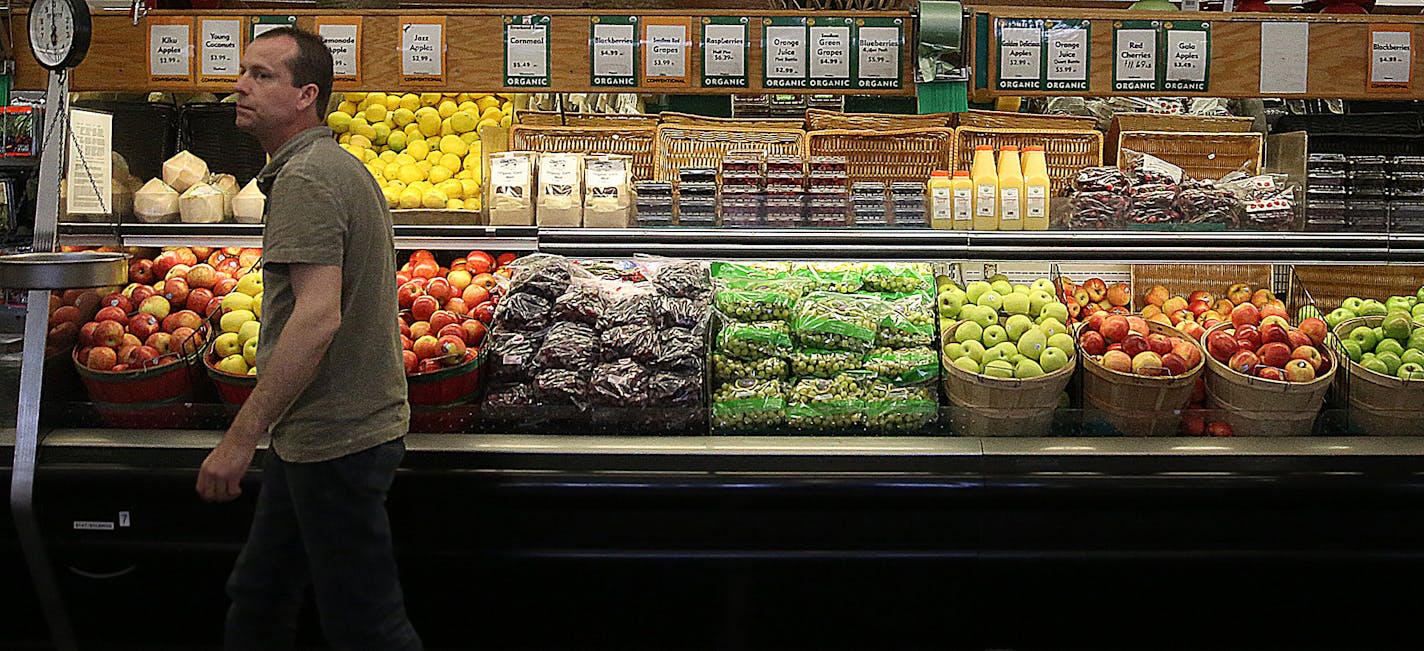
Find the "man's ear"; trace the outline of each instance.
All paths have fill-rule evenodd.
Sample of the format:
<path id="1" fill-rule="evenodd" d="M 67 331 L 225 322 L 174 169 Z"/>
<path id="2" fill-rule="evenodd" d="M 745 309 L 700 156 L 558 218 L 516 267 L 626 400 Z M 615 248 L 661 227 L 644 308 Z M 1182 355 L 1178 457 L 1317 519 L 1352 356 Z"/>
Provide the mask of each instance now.
<path id="1" fill-rule="evenodd" d="M 310 110 L 316 102 L 319 95 L 319 90 L 317 84 L 307 84 L 301 88 L 301 94 L 299 98 L 300 105 L 303 110 Z M 324 110 L 324 106 L 319 111 Z"/>

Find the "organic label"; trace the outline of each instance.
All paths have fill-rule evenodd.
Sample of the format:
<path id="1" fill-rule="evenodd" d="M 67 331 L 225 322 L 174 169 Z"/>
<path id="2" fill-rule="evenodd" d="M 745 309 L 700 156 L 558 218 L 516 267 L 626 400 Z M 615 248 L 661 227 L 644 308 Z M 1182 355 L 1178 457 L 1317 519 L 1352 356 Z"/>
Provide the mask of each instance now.
<path id="1" fill-rule="evenodd" d="M 1090 22 L 1085 20 L 1049 20 L 1046 34 L 1047 44 L 1047 54 L 1045 90 L 1089 90 L 1089 67 L 1091 45 L 1090 32 Z"/>
<path id="2" fill-rule="evenodd" d="M 747 71 L 747 53 L 749 48 L 747 18 L 703 17 L 701 47 L 702 75 L 701 85 L 705 87 L 729 87 L 744 88 L 748 86 Z"/>
<path id="3" fill-rule="evenodd" d="M 504 82 L 505 87 L 550 87 L 549 62 L 549 17 L 541 15 L 522 15 L 518 16 L 506 16 L 504 20 L 505 67 Z"/>
<path id="4" fill-rule="evenodd" d="M 765 64 L 764 86 L 768 88 L 803 88 L 808 86 L 807 71 L 807 30 L 802 19 L 772 18 L 764 28 L 763 49 Z"/>
<path id="5" fill-rule="evenodd" d="M 1026 217 L 1032 219 L 1045 217 L 1047 213 L 1047 203 L 1046 190 L 1044 186 L 1033 185 L 1025 187 L 1025 213 Z"/>
<path id="6" fill-rule="evenodd" d="M 996 186 L 989 184 L 982 184 L 977 186 L 976 215 L 980 217 L 994 217 L 996 209 Z"/>
<path id="7" fill-rule="evenodd" d="M 960 188 L 954 190 L 953 199 L 953 219 L 956 227 L 964 226 L 965 227 L 972 222 L 973 212 L 972 203 L 973 205 L 972 190 L 968 188 Z"/>
<path id="8" fill-rule="evenodd" d="M 1158 51 L 1157 38 L 1159 33 L 1155 22 L 1147 21 L 1119 21 L 1114 32 L 1114 91 L 1153 91 L 1158 89 Z"/>
<path id="9" fill-rule="evenodd" d="M 1020 219 L 1020 189 L 1010 187 L 1001 189 L 1000 198 L 1000 219 L 1006 221 L 1014 221 Z"/>
<path id="10" fill-rule="evenodd" d="M 931 190 L 932 221 L 938 222 L 952 221 L 954 218 L 953 189 L 944 187 L 938 187 Z"/>
<path id="11" fill-rule="evenodd" d="M 1187 22 L 1165 24 L 1166 70 L 1162 89 L 1172 91 L 1207 92 L 1211 55 L 1211 22 Z"/>
<path id="12" fill-rule="evenodd" d="M 636 52 L 638 43 L 636 17 L 626 16 L 595 16 L 591 28 L 590 44 L 591 50 L 591 82 L 593 86 L 636 86 Z"/>
<path id="13" fill-rule="evenodd" d="M 999 19 L 998 33 L 999 45 L 998 90 L 1041 90 L 1043 81 L 1044 21 L 1035 19 Z"/>
<path id="14" fill-rule="evenodd" d="M 250 38 L 254 39 L 269 31 L 282 27 L 296 27 L 296 16 L 290 15 L 264 15 L 262 16 L 256 16 L 251 19 Z"/>
<path id="15" fill-rule="evenodd" d="M 822 88 L 838 88 L 849 87 L 851 78 L 851 28 L 849 19 L 831 19 L 817 18 L 814 25 L 808 28 L 810 50 L 809 74 L 811 87 Z"/>
<path id="16" fill-rule="evenodd" d="M 857 20 L 856 45 L 858 55 L 856 63 L 856 87 L 861 89 L 882 88 L 898 89 L 902 86 L 901 51 L 903 44 L 902 19 L 867 18 Z"/>

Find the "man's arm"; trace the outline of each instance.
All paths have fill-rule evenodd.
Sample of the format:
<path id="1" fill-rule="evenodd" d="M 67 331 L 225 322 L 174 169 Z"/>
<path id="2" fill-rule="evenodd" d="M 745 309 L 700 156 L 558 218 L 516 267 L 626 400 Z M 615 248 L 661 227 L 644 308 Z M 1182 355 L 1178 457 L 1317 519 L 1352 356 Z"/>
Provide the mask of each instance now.
<path id="1" fill-rule="evenodd" d="M 336 266 L 292 263 L 289 267 L 295 300 L 293 312 L 261 370 L 257 385 L 238 413 L 223 439 L 203 462 L 196 484 L 197 492 L 207 501 L 229 501 L 241 494 L 240 481 L 250 465 L 257 443 L 273 422 L 284 413 L 309 385 L 341 322 L 342 267 Z"/>

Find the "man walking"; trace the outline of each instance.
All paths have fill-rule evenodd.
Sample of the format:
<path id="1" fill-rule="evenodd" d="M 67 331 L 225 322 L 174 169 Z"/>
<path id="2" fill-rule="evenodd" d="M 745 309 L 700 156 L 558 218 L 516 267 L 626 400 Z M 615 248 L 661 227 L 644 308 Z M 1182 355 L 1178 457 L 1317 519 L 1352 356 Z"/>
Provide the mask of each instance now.
<path id="1" fill-rule="evenodd" d="M 335 649 L 421 650 L 421 641 L 407 619 L 384 501 L 403 453 L 409 415 L 398 331 L 392 220 L 381 191 L 360 162 L 338 147 L 323 120 L 332 85 L 332 57 L 320 37 L 292 28 L 279 28 L 260 35 L 245 50 L 237 86 L 237 126 L 255 136 L 271 158 L 257 179 L 268 198 L 263 241 L 263 326 L 259 334 L 258 383 L 225 435 L 202 464 L 195 489 L 209 502 L 235 499 L 260 437 L 271 434 L 261 491 L 250 533 L 226 587 L 232 602 L 226 621 L 226 649 L 291 649 L 306 586 L 313 587 L 324 633 Z"/>

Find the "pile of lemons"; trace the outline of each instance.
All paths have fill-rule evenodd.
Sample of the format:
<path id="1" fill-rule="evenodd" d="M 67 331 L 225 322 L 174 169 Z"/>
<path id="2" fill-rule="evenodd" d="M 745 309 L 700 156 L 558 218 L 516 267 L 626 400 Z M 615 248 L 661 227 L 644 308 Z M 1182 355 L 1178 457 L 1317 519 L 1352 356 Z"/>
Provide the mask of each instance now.
<path id="1" fill-rule="evenodd" d="M 482 158 L 478 129 L 486 124 L 507 127 L 512 123 L 513 108 L 510 94 L 349 92 L 344 94 L 339 105 L 327 117 L 327 124 L 337 134 L 341 146 L 362 161 L 381 186 L 390 208 L 472 210 L 481 209 Z"/>

